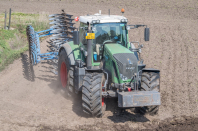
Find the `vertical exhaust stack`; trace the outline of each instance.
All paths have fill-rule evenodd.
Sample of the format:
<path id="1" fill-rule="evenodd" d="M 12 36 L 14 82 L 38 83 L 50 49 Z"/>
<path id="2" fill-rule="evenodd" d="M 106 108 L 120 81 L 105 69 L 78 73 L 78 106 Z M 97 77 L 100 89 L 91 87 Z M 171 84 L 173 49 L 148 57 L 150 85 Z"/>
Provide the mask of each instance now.
<path id="1" fill-rule="evenodd" d="M 92 39 L 87 39 L 87 51 L 88 53 L 86 61 L 87 65 L 87 69 L 91 69 L 92 65 Z M 92 33 L 91 26 L 90 28 L 90 24 L 89 22 L 88 29 L 87 33 Z"/>
<path id="2" fill-rule="evenodd" d="M 99 10 L 99 14 L 101 15 L 101 10 Z"/>

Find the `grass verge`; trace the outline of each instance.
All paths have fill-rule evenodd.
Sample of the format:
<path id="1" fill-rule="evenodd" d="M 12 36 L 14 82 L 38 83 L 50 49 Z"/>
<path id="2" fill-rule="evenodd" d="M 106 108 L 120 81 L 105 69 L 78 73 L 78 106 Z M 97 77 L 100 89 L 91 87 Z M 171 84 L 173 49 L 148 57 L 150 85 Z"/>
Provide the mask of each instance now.
<path id="1" fill-rule="evenodd" d="M 0 21 L 0 72 L 8 65 L 11 63 L 16 59 L 20 57 L 20 54 L 28 50 L 28 43 L 26 33 L 26 27 L 27 25 L 31 25 L 34 27 L 35 31 L 39 31 L 44 30 L 49 28 L 48 19 L 47 15 L 45 13 L 39 14 L 28 14 L 15 12 L 13 13 L 12 14 L 12 18 L 10 30 L 4 30 L 3 27 L 4 25 L 4 21 Z M 2 17 L 3 19 L 3 14 L 0 14 L 0 18 Z"/>

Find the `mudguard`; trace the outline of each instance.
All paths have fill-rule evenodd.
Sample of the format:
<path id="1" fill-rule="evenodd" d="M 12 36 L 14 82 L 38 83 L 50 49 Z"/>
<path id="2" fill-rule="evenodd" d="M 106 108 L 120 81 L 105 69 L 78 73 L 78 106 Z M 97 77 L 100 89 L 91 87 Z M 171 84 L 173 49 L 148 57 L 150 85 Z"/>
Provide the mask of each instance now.
<path id="1" fill-rule="evenodd" d="M 160 70 L 151 68 L 143 68 L 142 71 L 145 72 L 160 72 Z"/>
<path id="2" fill-rule="evenodd" d="M 61 50 L 64 49 L 65 50 L 69 60 L 70 64 L 71 65 L 75 65 L 75 60 L 73 51 L 71 47 L 68 43 L 66 43 L 62 45 L 61 46 L 59 50 L 59 54 Z"/>

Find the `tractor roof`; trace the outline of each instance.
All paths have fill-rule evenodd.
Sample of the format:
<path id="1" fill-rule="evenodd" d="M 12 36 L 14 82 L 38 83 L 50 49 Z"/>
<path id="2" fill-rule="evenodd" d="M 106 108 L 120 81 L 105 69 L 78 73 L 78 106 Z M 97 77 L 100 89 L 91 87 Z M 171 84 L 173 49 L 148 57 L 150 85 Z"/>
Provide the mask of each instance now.
<path id="1" fill-rule="evenodd" d="M 79 21 L 83 23 L 88 23 L 86 22 L 92 23 L 93 20 L 100 20 L 100 23 L 109 23 L 116 22 L 114 23 L 121 22 L 122 18 L 123 19 L 127 20 L 128 19 L 123 16 L 113 15 L 108 16 L 110 15 L 102 15 L 97 13 L 97 14 L 94 15 L 82 16 L 79 17 Z"/>

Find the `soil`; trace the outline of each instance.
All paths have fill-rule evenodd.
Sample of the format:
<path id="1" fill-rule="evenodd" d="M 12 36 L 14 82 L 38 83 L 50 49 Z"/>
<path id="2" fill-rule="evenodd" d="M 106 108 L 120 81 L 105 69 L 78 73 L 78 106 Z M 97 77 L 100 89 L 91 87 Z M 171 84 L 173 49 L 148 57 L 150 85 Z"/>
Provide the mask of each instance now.
<path id="1" fill-rule="evenodd" d="M 21 54 L 21 58 L 16 60 L 3 71 L 0 74 L 0 126 L 1 130 L 50 130 L 116 130 L 198 130 L 198 52 L 198 23 L 198 1 L 194 0 L 185 1 L 179 0 L 168 0 L 164 1 L 152 0 L 132 1 L 124 0 L 110 0 L 106 1 L 102 0 L 83 1 L 79 0 L 76 1 L 72 0 L 44 0 L 40 1 L 34 0 L 9 0 L 11 1 L 0 0 L 0 14 L 11 7 L 14 12 L 39 13 L 43 12 L 47 14 L 52 14 L 59 13 L 61 9 L 65 9 L 66 12 L 75 16 L 98 13 L 98 10 L 102 10 L 102 14 L 107 14 L 109 9 L 111 9 L 111 14 L 121 15 L 120 8 L 125 8 L 124 16 L 128 18 L 129 24 L 146 24 L 150 29 L 150 41 L 145 43 L 143 39 L 144 33 L 143 28 L 135 29 L 129 31 L 130 41 L 138 41 L 144 45 L 141 56 L 148 68 L 153 68 L 160 69 L 161 73 L 160 86 L 162 103 L 158 115 L 154 116 L 145 115 L 145 116 L 127 110 L 121 113 L 117 107 L 116 100 L 109 100 L 107 106 L 107 110 L 103 118 L 88 118 L 82 113 L 81 100 L 77 98 L 73 100 L 67 98 L 66 92 L 58 86 L 57 80 L 57 76 L 50 72 L 50 66 L 48 62 L 43 62 L 34 67 L 35 75 L 35 81 L 31 81 L 31 75 L 29 71 L 29 66 L 28 53 Z M 49 38 L 41 43 L 41 47 L 42 53 L 46 51 Z"/>

